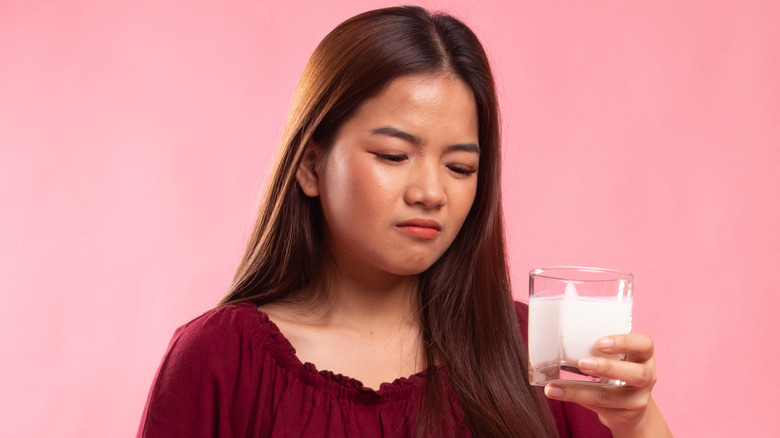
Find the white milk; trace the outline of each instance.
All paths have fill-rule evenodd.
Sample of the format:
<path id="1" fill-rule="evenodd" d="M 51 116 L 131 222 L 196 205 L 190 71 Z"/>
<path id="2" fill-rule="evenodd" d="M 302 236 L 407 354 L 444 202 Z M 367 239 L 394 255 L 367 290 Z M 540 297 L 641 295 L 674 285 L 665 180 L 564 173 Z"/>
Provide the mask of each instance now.
<path id="1" fill-rule="evenodd" d="M 593 298 L 581 297 L 576 299 L 564 299 L 560 301 L 560 336 L 563 362 L 570 365 L 575 365 L 579 359 L 588 356 L 598 356 L 619 359 L 621 355 L 609 355 L 599 352 L 593 344 L 600 338 L 608 335 L 628 333 L 631 328 L 631 302 L 616 302 L 614 298 Z"/>
<path id="2" fill-rule="evenodd" d="M 598 356 L 619 359 L 621 355 L 607 355 L 599 352 L 594 346 L 595 341 L 607 335 L 629 333 L 631 328 L 631 302 L 618 302 L 615 297 L 603 298 L 579 297 L 571 283 L 563 295 L 544 297 L 531 296 L 529 302 L 529 358 L 532 366 L 537 367 L 547 364 L 557 363 L 575 366 L 580 358 L 587 356 Z"/>
<path id="3" fill-rule="evenodd" d="M 560 344 L 559 326 L 560 304 L 563 296 L 537 298 L 532 296 L 529 300 L 528 338 L 529 358 L 531 364 L 536 367 L 545 364 L 560 363 Z"/>

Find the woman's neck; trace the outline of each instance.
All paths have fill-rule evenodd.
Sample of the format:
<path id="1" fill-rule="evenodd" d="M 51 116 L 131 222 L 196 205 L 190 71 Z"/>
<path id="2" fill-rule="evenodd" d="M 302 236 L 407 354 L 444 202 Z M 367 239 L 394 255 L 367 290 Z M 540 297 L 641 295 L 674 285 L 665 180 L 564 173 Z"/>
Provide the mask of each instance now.
<path id="1" fill-rule="evenodd" d="M 364 332 L 373 332 L 390 331 L 411 326 L 418 326 L 416 298 L 417 276 L 384 276 L 380 278 L 363 275 L 335 275 L 331 273 L 309 291 L 308 307 L 320 324 L 337 327 L 342 327 Z"/>
<path id="2" fill-rule="evenodd" d="M 416 277 L 409 277 L 403 280 L 379 282 L 352 281 L 343 277 L 320 283 L 308 290 L 300 291 L 296 301 L 279 301 L 262 305 L 259 309 L 267 313 L 294 347 L 301 362 L 312 362 L 321 370 L 325 369 L 358 379 L 370 388 L 378 388 L 381 383 L 390 382 L 399 377 L 407 377 L 424 369 L 426 363 L 414 298 L 417 282 Z"/>

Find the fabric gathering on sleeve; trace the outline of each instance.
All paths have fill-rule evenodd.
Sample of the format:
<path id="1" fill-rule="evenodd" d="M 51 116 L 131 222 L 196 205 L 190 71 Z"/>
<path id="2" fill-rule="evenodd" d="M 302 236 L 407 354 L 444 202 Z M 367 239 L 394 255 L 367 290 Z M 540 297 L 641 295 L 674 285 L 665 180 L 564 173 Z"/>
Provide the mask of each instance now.
<path id="1" fill-rule="evenodd" d="M 137 435 L 138 438 L 179 437 L 413 437 L 426 373 L 422 372 L 383 384 L 376 390 L 366 387 L 358 380 L 325 370 L 317 370 L 316 365 L 299 361 L 293 347 L 273 322 L 252 303 L 219 307 L 207 312 L 176 330 L 153 382 Z M 612 436 L 592 412 L 577 405 L 549 400 L 561 438 L 606 437 Z M 464 430 L 462 413 L 454 395 L 449 392 L 442 423 L 450 426 L 445 436 L 471 436 Z M 517 304 L 521 327 L 527 323 L 527 305 Z M 447 380 L 446 368 L 439 366 L 440 375 Z"/>

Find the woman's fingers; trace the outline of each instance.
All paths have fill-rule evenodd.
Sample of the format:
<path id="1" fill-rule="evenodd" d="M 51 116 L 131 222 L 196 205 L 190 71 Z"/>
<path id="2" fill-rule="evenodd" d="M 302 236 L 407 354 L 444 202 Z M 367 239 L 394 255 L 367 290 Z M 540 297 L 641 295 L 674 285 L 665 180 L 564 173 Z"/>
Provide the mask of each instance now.
<path id="1" fill-rule="evenodd" d="M 583 405 L 592 409 L 607 408 L 612 408 L 624 410 L 632 410 L 644 408 L 647 405 L 650 395 L 649 391 L 644 391 L 637 388 L 629 387 L 608 387 L 599 385 L 581 384 L 574 384 L 557 382 L 549 384 L 545 387 L 545 393 L 549 398 L 573 402 Z"/>
<path id="2" fill-rule="evenodd" d="M 548 398 L 577 403 L 596 412 L 601 422 L 611 429 L 616 436 L 638 436 L 637 431 L 642 431 L 642 436 L 671 436 L 663 419 L 652 400 L 651 392 L 656 380 L 656 374 L 654 362 L 654 345 L 649 335 L 632 333 L 633 334 L 607 336 L 597 341 L 596 346 L 601 353 L 626 355 L 627 361 L 622 361 L 600 357 L 585 357 L 578 362 L 579 369 L 586 374 L 626 382 L 621 386 L 569 382 L 560 380 L 549 383 L 545 388 L 545 393 Z"/>
<path id="3" fill-rule="evenodd" d="M 571 383 L 559 381 L 547 385 L 545 392 L 548 397 L 568 401 L 572 401 L 589 407 L 628 409 L 638 409 L 646 405 L 652 388 L 657 380 L 654 363 L 654 345 L 651 337 L 645 334 L 632 333 L 630 334 L 608 336 L 597 341 L 596 346 L 601 352 L 609 354 L 626 354 L 628 361 L 622 361 L 598 357 L 589 357 L 581 359 L 578 363 L 579 370 L 589 375 L 625 382 L 625 386 L 607 386 Z"/>
<path id="4" fill-rule="evenodd" d="M 578 363 L 578 366 L 581 371 L 587 374 L 625 382 L 627 385 L 640 388 L 651 387 L 656 383 L 656 375 L 652 363 L 637 363 L 594 357 L 582 358 Z"/>
<path id="5" fill-rule="evenodd" d="M 643 334 L 632 333 L 623 335 L 614 335 L 603 338 L 596 342 L 597 348 L 602 352 L 610 354 L 626 354 L 628 361 L 621 361 L 598 357 L 589 357 L 581 359 L 578 363 L 579 370 L 587 374 L 624 382 L 630 386 L 641 388 L 652 387 L 656 381 L 656 376 L 653 362 L 654 346 L 651 336 Z"/>
<path id="6" fill-rule="evenodd" d="M 610 354 L 627 354 L 629 362 L 645 362 L 651 359 L 654 354 L 654 345 L 652 339 L 649 335 L 640 333 L 629 333 L 631 334 L 613 335 L 599 339 L 596 343 L 596 347 L 602 352 Z"/>

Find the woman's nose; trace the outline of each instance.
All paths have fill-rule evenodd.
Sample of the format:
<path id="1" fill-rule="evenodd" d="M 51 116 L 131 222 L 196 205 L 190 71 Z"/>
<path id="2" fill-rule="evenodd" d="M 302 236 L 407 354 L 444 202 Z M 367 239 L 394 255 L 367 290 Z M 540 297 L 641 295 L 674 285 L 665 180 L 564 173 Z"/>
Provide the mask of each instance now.
<path id="1" fill-rule="evenodd" d="M 420 205 L 426 208 L 440 208 L 446 204 L 446 194 L 442 178 L 444 177 L 434 164 L 425 164 L 416 167 L 410 172 L 410 176 L 404 196 L 406 203 L 412 205 Z"/>

